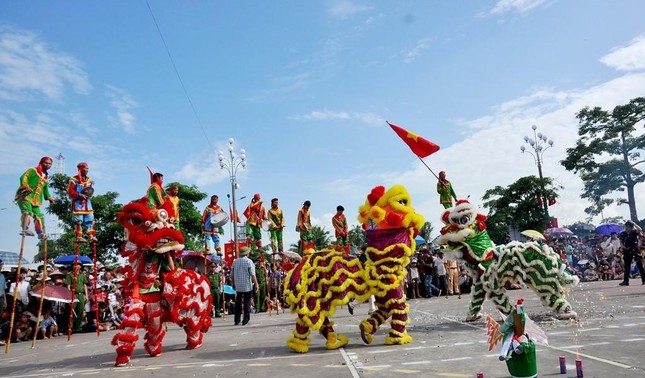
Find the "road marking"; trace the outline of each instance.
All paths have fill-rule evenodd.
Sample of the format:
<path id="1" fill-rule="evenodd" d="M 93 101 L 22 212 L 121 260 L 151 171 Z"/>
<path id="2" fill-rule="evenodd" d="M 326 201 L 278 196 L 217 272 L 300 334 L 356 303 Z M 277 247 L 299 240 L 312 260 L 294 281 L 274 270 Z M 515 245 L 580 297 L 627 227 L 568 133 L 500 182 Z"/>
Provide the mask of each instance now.
<path id="1" fill-rule="evenodd" d="M 394 349 L 385 349 L 383 350 L 378 350 L 367 352 L 370 354 L 376 354 L 387 353 L 396 352 L 396 350 Z"/>
<path id="2" fill-rule="evenodd" d="M 250 363 L 246 365 L 250 367 L 261 367 L 272 366 L 272 364 L 262 363 Z"/>
<path id="3" fill-rule="evenodd" d="M 583 345 L 573 345 L 569 346 L 563 346 L 559 348 L 566 349 L 578 348 L 582 348 L 585 346 Z"/>
<path id="4" fill-rule="evenodd" d="M 223 364 L 210 363 L 202 365 L 202 367 L 223 367 L 232 366 L 229 364 Z"/>
<path id="5" fill-rule="evenodd" d="M 149 367 L 143 369 L 145 370 L 156 370 L 161 369 L 161 367 L 153 366 L 154 367 Z"/>
<path id="6" fill-rule="evenodd" d="M 85 372 L 81 374 L 83 375 L 91 375 L 98 374 L 101 372 L 97 371 L 93 371 L 89 372 Z"/>
<path id="7" fill-rule="evenodd" d="M 636 323 L 631 323 L 629 324 L 625 324 L 622 326 L 627 327 L 631 327 L 639 325 Z"/>
<path id="8" fill-rule="evenodd" d="M 313 366 L 313 364 L 301 364 L 295 363 L 297 364 L 290 364 L 290 366 L 299 367 L 304 367 Z"/>
<path id="9" fill-rule="evenodd" d="M 369 370 L 381 370 L 386 368 L 390 368 L 392 366 L 390 365 L 376 365 L 372 366 L 366 366 L 362 367 L 362 369 Z"/>
<path id="10" fill-rule="evenodd" d="M 645 339 L 643 338 L 635 338 L 631 339 L 627 339 L 621 341 L 627 342 L 644 341 Z"/>
<path id="11" fill-rule="evenodd" d="M 571 332 L 567 331 L 560 331 L 556 332 L 549 332 L 548 334 L 549 336 L 556 335 L 568 334 Z"/>
<path id="12" fill-rule="evenodd" d="M 607 326 L 606 327 L 606 328 L 610 328 L 614 329 L 616 328 L 620 328 L 620 326 L 613 325 L 609 325 Z"/>
<path id="13" fill-rule="evenodd" d="M 331 364 L 327 364 L 329 365 L 325 365 L 322 367 L 331 368 L 344 368 L 344 366 L 343 365 Z"/>
<path id="14" fill-rule="evenodd" d="M 355 365 L 354 364 L 350 359 L 347 352 L 346 353 L 345 348 L 341 347 L 339 350 L 345 362 L 345 363 L 349 370 L 352 377 L 353 378 L 360 378 L 360 375 L 359 375 Z"/>
<path id="15" fill-rule="evenodd" d="M 236 343 L 237 344 L 232 344 L 228 345 L 231 347 L 235 347 L 240 345 Z"/>
<path id="16" fill-rule="evenodd" d="M 635 369 L 632 366 L 613 361 L 598 357 L 597 357 L 576 351 L 572 351 L 560 348 L 553 346 L 547 346 L 548 348 L 572 354 L 578 358 L 583 357 L 611 365 L 622 368 L 627 369 Z"/>
<path id="17" fill-rule="evenodd" d="M 474 342 L 461 342 L 459 343 L 454 343 L 453 346 L 457 346 L 470 345 L 474 344 Z"/>
<path id="18" fill-rule="evenodd" d="M 427 349 L 427 347 L 423 346 L 417 346 L 419 347 L 413 347 L 405 348 L 403 349 L 407 351 L 414 350 Z"/>
<path id="19" fill-rule="evenodd" d="M 600 328 L 588 328 L 586 329 L 579 329 L 578 332 L 583 332 L 594 331 L 602 329 Z"/>
<path id="20" fill-rule="evenodd" d="M 190 368 L 193 366 L 187 365 L 179 365 L 174 367 L 174 368 L 179 369 Z"/>
<path id="21" fill-rule="evenodd" d="M 591 346 L 608 345 L 613 344 L 610 342 L 596 342 L 598 343 L 594 343 L 588 344 Z"/>
<path id="22" fill-rule="evenodd" d="M 465 356 L 467 357 L 463 357 L 448 359 L 442 359 L 441 362 L 458 361 L 465 360 L 469 360 L 473 358 L 471 357 Z"/>
<path id="23" fill-rule="evenodd" d="M 429 364 L 433 363 L 433 362 L 429 360 L 425 360 L 423 361 L 414 361 L 401 363 L 401 365 L 418 365 Z"/>
<path id="24" fill-rule="evenodd" d="M 394 372 L 406 374 L 411 374 L 420 373 L 420 371 L 418 370 L 399 369 L 393 369 L 395 370 L 391 370 Z"/>

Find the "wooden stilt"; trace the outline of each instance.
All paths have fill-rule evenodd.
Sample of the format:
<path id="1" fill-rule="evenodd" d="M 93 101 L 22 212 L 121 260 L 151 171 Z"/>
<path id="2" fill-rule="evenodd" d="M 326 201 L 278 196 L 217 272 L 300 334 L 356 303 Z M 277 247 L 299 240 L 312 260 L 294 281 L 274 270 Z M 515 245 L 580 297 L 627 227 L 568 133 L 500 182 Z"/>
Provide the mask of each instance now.
<path id="1" fill-rule="evenodd" d="M 93 256 L 94 277 L 93 290 L 93 298 L 95 298 L 95 302 L 96 307 L 95 312 L 95 316 L 97 328 L 97 337 L 100 336 L 99 313 L 99 305 L 97 299 L 98 299 L 97 292 L 98 278 L 97 259 L 96 242 L 92 242 Z"/>
<path id="2" fill-rule="evenodd" d="M 48 242 L 47 235 L 45 229 L 45 225 L 43 224 L 43 254 L 43 262 L 44 260 L 43 268 L 42 279 L 40 283 L 41 287 L 41 294 L 39 302 L 39 307 L 37 316 L 36 325 L 34 331 L 31 348 L 34 349 L 41 319 L 44 300 L 45 294 L 45 287 L 48 274 L 47 268 L 48 254 Z"/>
<path id="3" fill-rule="evenodd" d="M 73 328 L 74 324 L 73 325 L 74 304 L 75 296 L 76 292 L 75 292 L 77 277 L 77 273 L 76 269 L 78 265 L 79 254 L 80 246 L 80 242 L 76 241 L 75 244 L 75 257 L 73 266 L 72 271 L 73 278 L 72 280 L 72 284 L 70 288 L 72 294 L 71 298 L 70 307 L 70 311 L 68 323 L 68 342 L 71 340 Z M 77 316 L 82 316 L 82 314 L 77 314 Z"/>
<path id="4" fill-rule="evenodd" d="M 18 285 L 21 281 L 20 272 L 22 268 L 22 262 L 26 235 L 25 235 L 23 231 L 22 235 L 16 274 L 14 291 L 13 294 L 13 302 L 11 314 L 10 319 L 9 331 L 7 340 L 5 348 L 5 353 L 9 353 L 11 342 L 14 324 L 17 305 Z"/>

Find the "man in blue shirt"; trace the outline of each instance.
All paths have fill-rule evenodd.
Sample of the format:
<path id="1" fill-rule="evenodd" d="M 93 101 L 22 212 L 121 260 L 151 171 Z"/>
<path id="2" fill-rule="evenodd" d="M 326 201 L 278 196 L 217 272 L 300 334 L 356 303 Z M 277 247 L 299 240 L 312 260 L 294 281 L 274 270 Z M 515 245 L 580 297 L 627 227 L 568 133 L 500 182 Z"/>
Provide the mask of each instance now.
<path id="1" fill-rule="evenodd" d="M 239 256 L 232 264 L 231 273 L 231 280 L 236 291 L 234 319 L 235 326 L 240 323 L 242 308 L 242 299 L 244 302 L 244 314 L 242 324 L 245 325 L 250 321 L 250 315 L 251 301 L 253 293 L 258 287 L 258 282 L 255 273 L 255 264 L 248 257 L 251 251 L 247 246 L 240 249 Z"/>

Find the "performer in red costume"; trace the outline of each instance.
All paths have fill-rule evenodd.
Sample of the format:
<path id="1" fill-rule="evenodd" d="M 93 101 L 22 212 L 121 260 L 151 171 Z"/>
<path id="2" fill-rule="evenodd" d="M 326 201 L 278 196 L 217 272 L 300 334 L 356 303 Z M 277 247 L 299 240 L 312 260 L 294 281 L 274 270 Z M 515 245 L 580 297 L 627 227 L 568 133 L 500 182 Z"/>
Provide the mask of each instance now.
<path id="1" fill-rule="evenodd" d="M 260 228 L 262 221 L 267 220 L 267 215 L 259 194 L 255 194 L 250 203 L 243 213 L 247 219 L 246 225 L 247 245 L 250 246 L 252 241 L 254 241 L 255 245 L 258 249 L 262 248 L 262 237 Z"/>

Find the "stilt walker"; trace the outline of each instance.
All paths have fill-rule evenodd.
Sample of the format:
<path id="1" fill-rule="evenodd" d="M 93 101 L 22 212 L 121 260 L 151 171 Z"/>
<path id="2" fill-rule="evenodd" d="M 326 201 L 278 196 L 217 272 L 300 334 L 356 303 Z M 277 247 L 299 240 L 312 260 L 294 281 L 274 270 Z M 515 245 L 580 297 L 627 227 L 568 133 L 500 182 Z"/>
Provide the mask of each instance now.
<path id="1" fill-rule="evenodd" d="M 5 349 L 5 353 L 9 353 L 11 342 L 13 329 L 14 325 L 16 309 L 17 305 L 18 285 L 21 279 L 20 274 L 22 267 L 22 263 L 24 248 L 26 234 L 22 232 L 21 243 L 18 261 L 15 281 L 16 283 L 13 293 L 13 302 L 10 320 L 9 330 Z"/>
<path id="2" fill-rule="evenodd" d="M 43 304 L 45 295 L 45 289 L 48 273 L 47 268 L 48 254 L 47 237 L 45 232 L 45 237 L 42 239 L 43 243 L 43 256 L 44 266 L 42 274 L 41 289 L 41 296 L 39 302 L 39 308 L 38 310 L 34 336 L 33 336 L 31 348 L 34 349 L 38 332 L 39 326 L 41 320 Z M 43 227 L 43 231 L 45 231 L 45 227 Z"/>
<path id="3" fill-rule="evenodd" d="M 37 166 L 26 170 L 19 179 L 20 185 L 16 192 L 14 200 L 21 212 L 21 245 L 19 255 L 19 259 L 13 296 L 13 305 L 10 320 L 10 326 L 8 340 L 6 347 L 6 354 L 9 350 L 12 336 L 17 300 L 18 284 L 20 281 L 20 272 L 22 268 L 22 261 L 24 249 L 25 236 L 34 236 L 34 232 L 29 229 L 29 224 L 32 217 L 34 221 L 34 226 L 36 233 L 41 240 L 46 240 L 46 235 L 44 231 L 44 216 L 40 209 L 41 205 L 44 200 L 55 201 L 49 192 L 48 179 L 48 171 L 51 167 L 53 161 L 51 157 L 42 157 Z"/>

